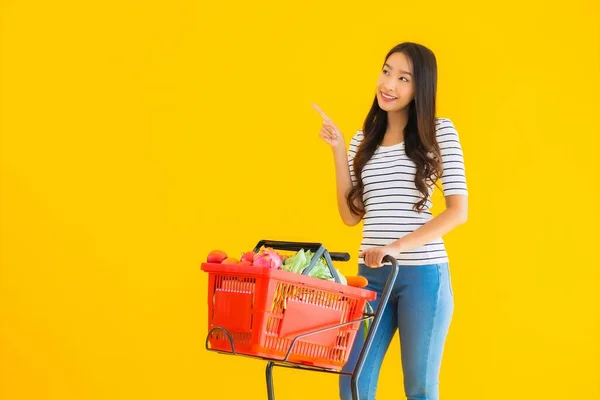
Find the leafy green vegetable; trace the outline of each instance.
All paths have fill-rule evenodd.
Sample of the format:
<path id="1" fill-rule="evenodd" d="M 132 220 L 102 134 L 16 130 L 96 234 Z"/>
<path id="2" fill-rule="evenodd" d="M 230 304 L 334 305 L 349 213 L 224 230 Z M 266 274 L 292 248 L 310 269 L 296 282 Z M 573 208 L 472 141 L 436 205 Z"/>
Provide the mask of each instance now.
<path id="1" fill-rule="evenodd" d="M 309 260 L 307 260 L 306 255 L 303 248 L 294 255 L 286 259 L 280 269 L 296 273 L 301 273 L 308 265 Z"/>
<path id="2" fill-rule="evenodd" d="M 286 259 L 281 267 L 282 270 L 301 274 L 308 266 L 315 254 L 310 250 L 305 251 L 302 249 L 294 255 Z M 334 279 L 330 272 L 324 257 L 320 257 L 308 274 L 309 276 L 321 279 L 334 281 Z M 347 284 L 345 277 L 336 269 L 342 283 Z"/>

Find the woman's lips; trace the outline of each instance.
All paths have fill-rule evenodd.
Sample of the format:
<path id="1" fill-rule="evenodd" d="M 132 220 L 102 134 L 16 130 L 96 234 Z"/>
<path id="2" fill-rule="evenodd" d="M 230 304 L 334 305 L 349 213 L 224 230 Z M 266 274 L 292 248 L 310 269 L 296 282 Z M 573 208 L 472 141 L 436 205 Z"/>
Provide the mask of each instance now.
<path id="1" fill-rule="evenodd" d="M 392 98 L 385 97 L 388 96 L 382 93 L 384 92 L 380 92 L 381 96 L 383 101 L 388 102 L 392 102 L 396 100 L 397 99 L 396 97 Z"/>

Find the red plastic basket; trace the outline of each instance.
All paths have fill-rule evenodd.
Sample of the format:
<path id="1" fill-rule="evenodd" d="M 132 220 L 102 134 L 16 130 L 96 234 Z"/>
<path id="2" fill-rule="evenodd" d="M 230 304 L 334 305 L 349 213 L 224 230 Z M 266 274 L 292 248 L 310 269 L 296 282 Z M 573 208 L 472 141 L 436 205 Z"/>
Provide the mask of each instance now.
<path id="1" fill-rule="evenodd" d="M 218 327 L 227 330 L 233 339 L 234 350 L 224 330 L 214 330 L 208 337 L 211 349 L 237 353 L 269 359 L 283 360 L 296 336 L 362 318 L 366 302 L 376 298 L 375 292 L 281 270 L 262 267 L 203 263 L 201 269 L 209 273 L 208 292 L 208 330 Z M 360 321 L 345 326 L 305 336 L 297 340 L 286 361 L 329 369 L 340 370 L 347 361 Z"/>

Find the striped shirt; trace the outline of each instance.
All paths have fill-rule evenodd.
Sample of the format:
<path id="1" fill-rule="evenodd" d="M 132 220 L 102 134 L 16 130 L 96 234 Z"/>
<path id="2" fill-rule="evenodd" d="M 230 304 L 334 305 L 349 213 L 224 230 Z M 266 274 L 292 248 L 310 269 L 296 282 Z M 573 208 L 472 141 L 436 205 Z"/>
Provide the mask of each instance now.
<path id="1" fill-rule="evenodd" d="M 430 196 L 421 214 L 414 210 L 413 205 L 420 200 L 421 196 L 414 183 L 416 168 L 415 163 L 407 157 L 403 142 L 392 146 L 379 146 L 372 157 L 362 170 L 363 188 L 363 201 L 365 209 L 362 240 L 360 251 L 373 247 L 386 245 L 412 232 L 433 218 L 430 210 L 432 205 L 431 198 L 435 185 L 429 189 Z M 436 118 L 436 135 L 441 151 L 443 173 L 440 179 L 444 195 L 468 195 L 467 189 L 462 147 L 456 129 L 450 119 Z M 422 246 L 396 255 L 399 265 L 422 265 L 449 262 L 443 239 L 440 237 Z M 363 133 L 360 129 L 352 138 L 348 153 L 348 159 L 352 182 L 356 185 L 356 178 L 353 169 L 353 161 L 357 148 L 363 137 Z M 359 257 L 359 263 L 364 263 L 363 259 Z"/>

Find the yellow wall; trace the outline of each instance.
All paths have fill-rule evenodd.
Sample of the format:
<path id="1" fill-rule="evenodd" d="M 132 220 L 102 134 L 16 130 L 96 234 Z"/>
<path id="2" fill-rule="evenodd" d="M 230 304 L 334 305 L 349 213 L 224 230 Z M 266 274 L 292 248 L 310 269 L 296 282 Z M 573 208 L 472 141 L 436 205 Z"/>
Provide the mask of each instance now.
<path id="1" fill-rule="evenodd" d="M 338 265 L 347 274 L 354 273 L 361 228 L 345 228 L 336 213 L 332 156 L 318 137 L 320 118 L 310 104 L 316 101 L 339 125 L 348 140 L 361 125 L 372 100 L 377 75 L 387 50 L 400 41 L 415 40 L 433 48 L 439 60 L 439 115 L 454 119 L 464 147 L 470 193 L 470 220 L 447 237 L 456 305 L 441 374 L 442 399 L 600 399 L 599 174 L 599 7 L 595 1 L 537 2 L 510 1 L 487 6 L 468 2 L 382 2 L 353 7 L 346 2 L 214 2 L 31 2 L 8 0 L 2 2 L 1 47 L 1 104 L 0 399 L 263 399 L 265 362 L 205 352 L 207 277 L 199 268 L 209 250 L 220 248 L 233 254 L 249 249 L 261 238 L 323 241 L 331 251 L 351 251 L 352 263 Z M 337 384 L 332 375 L 276 370 L 275 382 L 279 399 L 335 399 Z M 380 399 L 398 399 L 401 386 L 398 342 L 394 342 L 382 372 Z M 436 211 L 444 204 L 437 192 Z"/>

